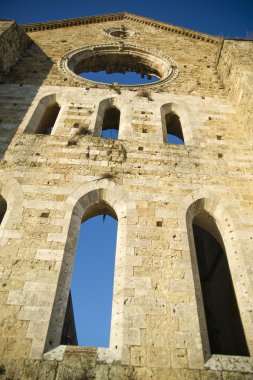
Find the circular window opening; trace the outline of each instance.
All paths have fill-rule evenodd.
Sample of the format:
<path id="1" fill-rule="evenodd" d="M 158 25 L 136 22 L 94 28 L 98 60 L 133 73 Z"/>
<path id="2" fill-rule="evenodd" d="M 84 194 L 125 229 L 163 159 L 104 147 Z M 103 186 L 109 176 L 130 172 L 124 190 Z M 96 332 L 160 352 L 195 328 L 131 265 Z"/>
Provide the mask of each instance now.
<path id="1" fill-rule="evenodd" d="M 71 76 L 80 81 L 86 81 L 99 82 L 107 85 L 111 83 L 117 82 L 125 86 L 144 85 L 173 80 L 177 75 L 177 67 L 169 58 L 147 51 L 142 50 L 133 46 L 127 46 L 123 44 L 105 45 L 81 49 L 71 52 L 61 60 L 60 65 L 67 75 Z M 117 80 L 115 76 L 117 74 Z"/>

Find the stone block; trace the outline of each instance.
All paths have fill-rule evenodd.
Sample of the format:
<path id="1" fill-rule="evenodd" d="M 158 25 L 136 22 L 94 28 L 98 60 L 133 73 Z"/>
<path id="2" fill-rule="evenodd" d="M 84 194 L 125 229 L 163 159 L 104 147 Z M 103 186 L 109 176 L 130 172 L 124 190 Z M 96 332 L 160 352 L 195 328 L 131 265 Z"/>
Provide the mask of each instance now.
<path id="1" fill-rule="evenodd" d="M 170 368 L 171 366 L 171 354 L 169 350 L 168 349 L 154 348 L 147 348 L 147 366 L 153 368 L 151 367 L 160 368 Z"/>

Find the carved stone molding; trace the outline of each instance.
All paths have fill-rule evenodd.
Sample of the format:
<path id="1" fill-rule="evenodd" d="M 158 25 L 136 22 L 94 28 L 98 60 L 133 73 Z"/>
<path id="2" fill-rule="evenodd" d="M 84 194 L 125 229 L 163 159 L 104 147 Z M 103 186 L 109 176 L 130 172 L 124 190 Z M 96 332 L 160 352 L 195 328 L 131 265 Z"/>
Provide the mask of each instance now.
<path id="1" fill-rule="evenodd" d="M 58 67 L 65 75 L 79 84 L 84 86 L 97 84 L 104 89 L 113 86 L 105 83 L 91 81 L 87 79 L 78 76 L 79 73 L 88 72 L 95 72 L 105 70 L 107 73 L 133 71 L 143 75 L 154 76 L 161 80 L 149 84 L 131 85 L 121 85 L 121 87 L 127 87 L 138 88 L 146 86 L 156 86 L 173 81 L 178 76 L 178 69 L 176 63 L 169 57 L 164 55 L 160 52 L 149 49 L 144 50 L 135 45 L 126 44 L 121 39 L 118 44 L 106 44 L 89 46 L 73 50 L 64 55 L 58 62 Z"/>

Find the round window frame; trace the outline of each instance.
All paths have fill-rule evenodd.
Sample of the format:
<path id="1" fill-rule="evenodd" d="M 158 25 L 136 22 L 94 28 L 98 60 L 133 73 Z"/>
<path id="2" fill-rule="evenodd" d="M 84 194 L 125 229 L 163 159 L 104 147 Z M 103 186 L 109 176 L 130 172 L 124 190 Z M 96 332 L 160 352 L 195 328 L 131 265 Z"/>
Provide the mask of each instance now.
<path id="1" fill-rule="evenodd" d="M 136 89 L 146 87 L 157 87 L 171 82 L 176 79 L 179 73 L 178 68 L 174 60 L 157 51 L 149 49 L 142 49 L 135 45 L 126 44 L 122 42 L 117 44 L 110 44 L 92 45 L 73 50 L 65 54 L 58 62 L 58 67 L 67 78 L 75 82 L 76 84 L 88 87 L 94 86 L 104 88 L 109 88 L 114 85 L 107 83 L 95 81 L 81 77 L 77 74 L 74 71 L 75 66 L 82 61 L 90 58 L 96 56 L 115 54 L 128 54 L 144 60 L 144 61 L 149 63 L 151 68 L 154 69 L 152 62 L 154 62 L 159 65 L 160 64 L 166 72 L 162 79 L 155 82 L 142 84 L 123 84 L 115 83 L 122 88 L 129 88 Z"/>

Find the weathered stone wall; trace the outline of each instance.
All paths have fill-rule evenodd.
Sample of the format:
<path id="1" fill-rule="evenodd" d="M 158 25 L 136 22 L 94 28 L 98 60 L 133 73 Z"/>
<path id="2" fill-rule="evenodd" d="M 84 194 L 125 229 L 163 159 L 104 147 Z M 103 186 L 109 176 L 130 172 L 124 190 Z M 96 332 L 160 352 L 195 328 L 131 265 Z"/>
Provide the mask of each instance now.
<path id="1" fill-rule="evenodd" d="M 0 87 L 0 158 L 2 158 L 19 126 L 21 123 L 36 94 L 37 90 L 36 86 L 24 86 L 24 87 L 17 85 L 18 86 L 7 87 L 3 83 Z"/>
<path id="2" fill-rule="evenodd" d="M 250 136 L 251 145 L 253 142 L 253 133 L 252 129 L 253 119 L 253 112 L 252 108 L 253 96 L 253 56 L 252 41 L 241 41 L 229 40 L 224 42 L 223 48 L 222 48 L 218 66 L 218 72 L 226 90 L 226 92 L 238 111 L 240 118 L 240 123 L 244 125 L 244 128 L 249 128 L 251 132 L 251 138 Z"/>
<path id="3" fill-rule="evenodd" d="M 252 380 L 252 375 L 248 373 L 242 373 L 227 371 L 221 371 L 205 369 L 201 370 L 196 369 L 170 368 L 157 367 L 155 368 L 145 366 L 133 365 L 123 365 L 119 363 L 108 363 L 98 358 L 97 352 L 97 348 L 81 347 L 73 347 L 69 346 L 65 352 L 63 361 L 58 359 L 30 360 L 21 360 L 19 359 L 6 361 L 6 366 L 0 368 L 1 373 L 0 376 L 1 380 L 16 379 L 32 380 L 36 379 L 43 380 L 53 380 L 57 379 L 66 380 L 73 379 L 77 380 L 81 379 L 94 380 L 92 379 L 103 380 L 147 380 L 145 379 L 163 380 Z"/>
<path id="4" fill-rule="evenodd" d="M 5 20 L 0 21 L 0 75 L 8 73 L 13 66 L 19 59 L 22 53 L 29 42 L 29 38 L 23 30 L 19 28 L 15 21 Z"/>
<path id="5" fill-rule="evenodd" d="M 223 78 L 225 89 L 221 88 L 215 66 L 220 49 L 220 39 L 217 44 L 162 30 L 129 20 L 125 23 L 141 33 L 135 43 L 146 49 L 153 46 L 157 38 L 156 48 L 167 53 L 179 65 L 179 76 L 164 87 L 155 87 L 150 100 L 138 91 L 122 88 L 118 94 L 113 88 L 100 89 L 98 85 L 83 87 L 65 78 L 56 64 L 59 58 L 69 50 L 82 45 L 104 43 L 109 37 L 102 33 L 103 29 L 116 24 L 121 25 L 122 21 L 108 22 L 70 27 L 30 33 L 37 45 L 30 47 L 0 88 L 5 120 L 19 127 L 1 161 L 0 192 L 7 202 L 8 209 L 0 228 L 1 307 L 0 322 L 0 366 L 3 378 L 26 379 L 174 379 L 253 379 L 252 357 L 209 356 L 205 347 L 206 333 L 201 327 L 200 298 L 196 286 L 197 267 L 192 254 L 192 240 L 189 234 L 191 219 L 187 212 L 193 203 L 202 198 L 206 210 L 214 217 L 223 239 L 249 350 L 252 356 L 253 349 L 252 320 L 253 279 L 252 274 L 253 200 L 251 133 L 250 123 L 243 123 L 240 108 L 235 107 L 227 97 L 228 85 Z M 106 201 L 119 217 L 110 348 L 104 349 L 58 346 L 66 306 L 77 237 L 81 220 L 89 206 L 95 211 L 100 201 Z M 164 113 L 170 104 L 180 117 L 186 142 L 186 146 L 170 145 L 164 139 Z M 115 104 L 121 111 L 119 141 L 114 141 L 99 137 L 104 110 L 108 104 Z M 41 116 L 41 102 L 49 102 L 54 98 L 62 108 L 51 135 L 36 135 L 36 127 Z M 77 133 L 76 124 L 87 127 L 90 133 L 84 136 Z"/>
<path id="6" fill-rule="evenodd" d="M 11 75 L 15 78 L 16 63 L 26 54 L 25 52 L 31 43 L 30 39 L 27 35 L 14 21 L 6 20 L 0 20 L 0 158 L 2 158 L 8 146 L 30 105 L 36 92 L 35 85 L 32 89 L 27 86 L 23 92 L 27 96 L 21 95 L 23 82 L 19 82 L 19 86 L 13 87 L 6 92 L 6 88 L 1 87 L 4 83 L 9 81 L 6 78 L 6 74 L 11 72 Z M 28 65 L 25 69 L 29 71 Z"/>
<path id="7" fill-rule="evenodd" d="M 150 49 L 169 56 L 175 61 L 179 68 L 180 74 L 177 79 L 165 87 L 159 87 L 158 91 L 168 91 L 181 94 L 189 94 L 207 96 L 223 96 L 223 92 L 216 70 L 216 64 L 222 41 L 220 38 L 214 38 L 209 42 L 195 38 L 173 33 L 168 31 L 158 30 L 151 26 L 141 24 L 128 20 L 120 20 L 88 25 L 75 26 L 29 33 L 29 36 L 34 43 L 27 51 L 15 67 L 15 71 L 7 77 L 8 82 L 13 83 L 20 83 L 39 84 L 42 82 L 46 85 L 81 86 L 81 85 L 63 76 L 57 66 L 57 62 L 62 56 L 70 51 L 84 46 L 113 43 L 119 44 L 119 39 L 106 35 L 102 30 L 114 27 L 120 27 L 123 23 L 127 28 L 138 30 L 139 34 L 136 38 L 129 38 L 124 41 L 140 47 L 143 49 Z M 87 82 L 88 87 L 95 87 L 98 85 Z M 45 72 L 49 73 L 45 79 Z"/>

